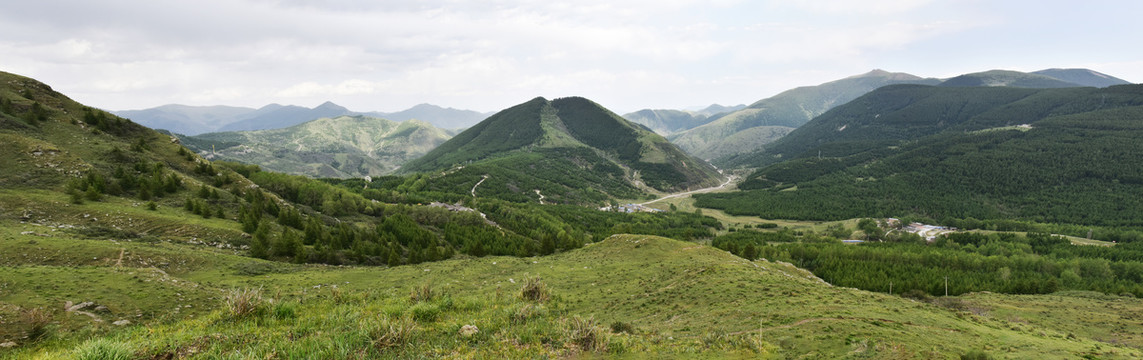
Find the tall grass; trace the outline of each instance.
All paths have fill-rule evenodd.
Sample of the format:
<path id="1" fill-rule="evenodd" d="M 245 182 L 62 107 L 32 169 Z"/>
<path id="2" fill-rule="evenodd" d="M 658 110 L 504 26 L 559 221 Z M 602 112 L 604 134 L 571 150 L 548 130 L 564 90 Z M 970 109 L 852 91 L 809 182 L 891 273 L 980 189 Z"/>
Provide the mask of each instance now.
<path id="1" fill-rule="evenodd" d="M 247 288 L 245 289 L 231 289 L 224 297 L 224 303 L 227 313 L 234 318 L 243 318 L 248 316 L 255 315 L 265 310 L 265 300 L 262 296 L 261 288 Z"/>
<path id="2" fill-rule="evenodd" d="M 75 349 L 72 357 L 77 360 L 131 360 L 134 356 L 134 352 L 129 344 L 114 341 L 104 338 L 100 338 L 87 341 L 82 344 Z"/>

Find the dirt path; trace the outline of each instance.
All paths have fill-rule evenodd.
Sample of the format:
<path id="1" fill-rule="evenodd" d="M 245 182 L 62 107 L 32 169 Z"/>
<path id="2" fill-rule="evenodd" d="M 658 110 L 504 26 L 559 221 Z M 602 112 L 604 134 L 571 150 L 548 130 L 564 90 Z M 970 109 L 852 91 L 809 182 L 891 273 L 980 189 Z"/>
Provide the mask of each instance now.
<path id="1" fill-rule="evenodd" d="M 471 190 L 471 194 L 474 198 L 476 197 L 475 192 L 476 188 L 482 184 L 488 177 L 489 179 L 489 175 L 483 175 L 482 179 L 475 184 Z"/>
<path id="2" fill-rule="evenodd" d="M 538 189 L 535 189 L 534 191 L 539 197 L 539 202 L 542 206 L 544 204 L 544 200 L 545 196 L 540 193 L 542 192 Z"/>
<path id="3" fill-rule="evenodd" d="M 736 176 L 730 175 L 725 182 L 718 186 L 678 193 L 667 195 L 660 198 L 639 204 L 637 205 L 644 206 L 657 202 L 668 199 L 692 195 L 693 194 L 709 192 L 718 190 L 726 188 L 730 184 L 736 179 Z"/>

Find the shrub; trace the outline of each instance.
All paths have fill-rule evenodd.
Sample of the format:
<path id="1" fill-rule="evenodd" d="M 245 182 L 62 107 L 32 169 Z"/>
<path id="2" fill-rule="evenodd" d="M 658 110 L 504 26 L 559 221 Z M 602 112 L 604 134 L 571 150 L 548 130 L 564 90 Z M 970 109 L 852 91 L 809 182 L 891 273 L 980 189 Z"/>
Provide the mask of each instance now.
<path id="1" fill-rule="evenodd" d="M 49 326 L 52 319 L 51 313 L 41 308 L 33 308 L 25 311 L 23 314 L 24 321 L 28 324 L 27 337 L 30 341 L 35 341 L 47 337 L 50 330 Z"/>
<path id="2" fill-rule="evenodd" d="M 421 302 L 411 307 L 410 312 L 413 318 L 418 321 L 427 322 L 431 322 L 436 320 L 440 317 L 441 310 L 439 306 L 435 304 Z"/>
<path id="3" fill-rule="evenodd" d="M 413 339 L 416 329 L 416 324 L 406 318 L 401 318 L 394 320 L 387 318 L 382 318 L 371 322 L 367 326 L 367 331 L 374 345 L 377 349 L 382 350 L 393 347 L 400 347 L 405 345 Z"/>
<path id="4" fill-rule="evenodd" d="M 961 355 L 960 358 L 962 360 L 989 360 L 993 358 L 985 352 L 981 350 L 972 350 L 967 353 Z"/>
<path id="5" fill-rule="evenodd" d="M 629 323 L 618 321 L 614 321 L 616 322 L 611 323 L 610 327 L 613 333 L 620 333 L 635 334 L 635 330 L 634 326 Z"/>
<path id="6" fill-rule="evenodd" d="M 918 289 L 912 289 L 901 294 L 902 297 L 909 298 L 921 301 L 929 301 L 931 298 L 927 293 L 922 290 Z"/>
<path id="7" fill-rule="evenodd" d="M 74 359 L 81 360 L 128 360 L 134 358 L 134 352 L 128 344 L 101 338 L 90 340 L 85 342 L 75 349 L 74 355 Z"/>
<path id="8" fill-rule="evenodd" d="M 435 296 L 434 292 L 430 284 L 425 284 L 418 287 L 414 287 L 410 292 L 410 301 L 415 303 L 420 302 L 431 301 Z"/>
<path id="9" fill-rule="evenodd" d="M 274 306 L 271 312 L 273 317 L 280 320 L 288 319 L 292 319 L 297 317 L 297 304 L 290 302 L 277 302 Z"/>
<path id="10" fill-rule="evenodd" d="M 545 302 L 550 299 L 551 294 L 545 283 L 543 283 L 539 277 L 530 277 L 525 279 L 521 292 L 522 299 L 538 302 Z"/>
<path id="11" fill-rule="evenodd" d="M 224 297 L 224 303 L 228 314 L 234 318 L 241 318 L 259 313 L 264 310 L 264 300 L 261 293 L 261 288 L 256 289 L 231 289 Z"/>
<path id="12" fill-rule="evenodd" d="M 572 318 L 566 320 L 566 335 L 569 341 L 585 351 L 606 351 L 609 340 L 606 332 L 596 322 L 593 318 L 582 318 L 577 315 Z"/>
<path id="13" fill-rule="evenodd" d="M 514 325 L 524 324 L 532 319 L 542 317 L 547 315 L 547 310 L 543 305 L 537 304 L 524 303 L 509 309 L 509 322 Z"/>

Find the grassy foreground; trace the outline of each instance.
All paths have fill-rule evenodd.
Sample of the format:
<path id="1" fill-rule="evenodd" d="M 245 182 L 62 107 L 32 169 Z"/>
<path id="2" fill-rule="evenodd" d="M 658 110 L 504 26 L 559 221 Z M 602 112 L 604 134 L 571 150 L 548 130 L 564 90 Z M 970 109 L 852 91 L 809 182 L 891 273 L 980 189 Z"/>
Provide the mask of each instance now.
<path id="1" fill-rule="evenodd" d="M 794 267 L 762 260 L 750 262 L 710 247 L 650 236 L 618 235 L 581 249 L 538 258 L 486 257 L 390 268 L 287 265 L 246 258 L 212 247 L 179 243 L 76 239 L 63 231 L 33 231 L 37 226 L 7 222 L 0 237 L 4 251 L 0 276 L 0 315 L 5 319 L 3 336 L 20 344 L 0 355 L 12 359 L 101 358 L 123 353 L 125 359 L 178 358 L 529 358 L 583 356 L 678 358 L 955 358 L 974 351 L 998 358 L 1130 358 L 1142 356 L 1138 332 L 1128 319 L 1138 316 L 1143 302 L 1135 299 L 1069 293 L 1020 297 L 980 294 L 928 303 L 846 288 L 832 287 Z M 22 338 L 38 327 L 26 314 L 40 308 L 51 319 L 41 326 L 38 340 Z M 91 301 L 109 308 L 100 313 L 87 308 L 68 312 L 62 307 L 66 301 Z M 111 325 L 118 320 L 131 320 L 131 325 Z M 82 248 L 83 258 L 70 250 Z M 58 262 L 43 260 L 56 255 Z"/>

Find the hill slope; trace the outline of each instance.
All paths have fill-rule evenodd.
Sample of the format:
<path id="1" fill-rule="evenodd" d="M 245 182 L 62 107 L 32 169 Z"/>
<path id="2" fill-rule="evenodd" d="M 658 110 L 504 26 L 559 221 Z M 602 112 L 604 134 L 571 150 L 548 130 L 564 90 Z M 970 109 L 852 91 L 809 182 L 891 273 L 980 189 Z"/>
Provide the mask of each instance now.
<path id="1" fill-rule="evenodd" d="M 890 84 L 909 83 L 931 84 L 939 81 L 932 79 L 926 79 L 903 73 L 892 73 L 880 70 L 875 70 L 868 73 L 830 82 L 815 86 L 799 87 L 759 101 L 743 109 L 730 113 L 704 125 L 672 135 L 671 141 L 689 153 L 704 159 L 715 159 L 753 151 L 766 144 L 779 138 L 787 132 L 802 125 L 833 107 L 841 105 L 879 87 Z M 747 134 L 735 135 L 750 130 Z M 760 127 L 769 128 L 751 130 Z"/>
<path id="2" fill-rule="evenodd" d="M 740 187 L 748 192 L 698 195 L 700 205 L 725 209 L 732 213 L 779 218 L 830 219 L 916 215 L 933 219 L 1019 219 L 1043 222 L 1116 226 L 1143 226 L 1133 214 L 1143 211 L 1143 162 L 1143 145 L 1134 140 L 1143 134 L 1143 86 L 1127 85 L 1104 88 L 1032 89 L 1010 88 L 949 88 L 906 85 L 885 87 L 822 115 L 771 146 L 760 161 L 774 163 L 749 176 Z"/>
<path id="3" fill-rule="evenodd" d="M 189 148 L 207 157 L 259 165 L 268 170 L 292 174 L 316 177 L 334 177 L 338 178 L 376 176 L 390 173 L 405 162 L 423 155 L 451 137 L 448 133 L 425 122 L 416 120 L 397 122 L 384 119 L 361 116 L 341 116 L 334 118 L 324 118 L 281 129 L 233 132 L 209 133 L 182 139 Z"/>
<path id="4" fill-rule="evenodd" d="M 538 98 L 502 111 L 459 134 L 421 158 L 408 162 L 402 172 L 422 172 L 456 170 L 434 184 L 466 190 L 487 174 L 492 178 L 481 189 L 491 186 L 494 192 L 519 200 L 538 200 L 539 194 L 532 194 L 535 189 L 557 202 L 580 202 L 597 203 L 609 196 L 627 198 L 640 195 L 642 185 L 658 191 L 671 191 L 717 185 L 718 173 L 703 161 L 689 157 L 660 136 L 643 127 L 627 121 L 587 99 L 573 97 L 553 100 Z"/>
<path id="5" fill-rule="evenodd" d="M 619 235 L 585 248 L 549 257 L 526 259 L 494 257 L 390 268 L 324 268 L 268 264 L 192 248 L 184 249 L 185 259 L 201 256 L 207 261 L 187 262 L 184 270 L 166 277 L 184 285 L 185 299 L 179 302 L 204 311 L 190 319 L 115 330 L 100 337 L 137 357 L 160 358 L 186 354 L 207 359 L 240 351 L 243 355 L 324 358 L 382 357 L 519 358 L 597 356 L 748 358 L 797 358 L 801 357 L 940 358 L 973 352 L 1024 358 L 1063 358 L 1089 355 L 1104 358 L 1140 357 L 1137 339 L 1126 339 L 1128 344 L 1096 341 L 1104 325 L 1129 326 L 1128 320 L 1092 321 L 1082 316 L 1110 319 L 1131 315 L 1140 299 L 1067 295 L 1011 297 L 979 294 L 960 299 L 948 298 L 944 307 L 878 293 L 831 286 L 792 266 L 764 261 L 747 261 L 710 247 L 649 236 Z M 82 335 L 15 352 L 14 358 L 61 358 L 98 345 Z M 227 288 L 268 288 L 250 301 L 254 311 L 243 314 L 225 308 L 222 301 L 197 297 Z M 1044 322 L 1034 309 L 1020 306 L 1024 303 L 1069 303 L 1069 310 L 1052 312 L 1061 318 Z M 117 272 L 115 265 L 91 260 L 79 262 L 95 276 Z M 117 252 L 120 246 L 102 240 L 91 244 L 94 252 L 107 255 Z M 144 256 L 174 255 L 128 243 L 126 249 Z M 129 261 L 120 271 L 147 273 L 145 265 Z M 465 325 L 475 326 L 475 335 L 460 335 Z"/>

